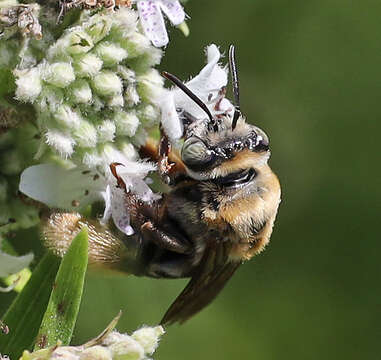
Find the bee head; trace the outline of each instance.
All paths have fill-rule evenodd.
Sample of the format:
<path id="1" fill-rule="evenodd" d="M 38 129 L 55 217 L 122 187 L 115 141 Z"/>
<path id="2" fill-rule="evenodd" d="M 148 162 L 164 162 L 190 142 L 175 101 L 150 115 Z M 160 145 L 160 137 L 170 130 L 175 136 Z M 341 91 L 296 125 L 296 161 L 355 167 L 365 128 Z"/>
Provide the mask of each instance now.
<path id="1" fill-rule="evenodd" d="M 246 123 L 244 118 L 241 115 L 237 120 L 235 129 L 232 128 L 232 118 L 227 116 L 218 119 L 217 123 L 218 131 L 214 131 L 205 120 L 194 123 L 188 129 L 184 142 L 181 153 L 182 160 L 186 166 L 191 177 L 202 180 L 224 177 L 236 172 L 237 174 L 241 171 L 254 166 L 266 164 L 270 155 L 268 138 L 264 131 L 253 125 Z"/>
<path id="2" fill-rule="evenodd" d="M 207 116 L 205 119 L 196 120 L 187 128 L 181 153 L 182 160 L 186 166 L 190 176 L 198 180 L 216 179 L 228 177 L 225 181 L 230 182 L 234 178 L 240 179 L 245 178 L 247 172 L 254 173 L 253 165 L 266 164 L 270 155 L 268 137 L 260 128 L 247 123 L 241 113 L 239 102 L 239 86 L 234 51 L 234 46 L 230 46 L 229 53 L 229 62 L 233 88 L 234 100 L 234 116 L 225 115 L 213 116 L 207 106 L 178 79 L 174 75 L 164 72 L 163 75 L 174 83 L 202 108 Z"/>

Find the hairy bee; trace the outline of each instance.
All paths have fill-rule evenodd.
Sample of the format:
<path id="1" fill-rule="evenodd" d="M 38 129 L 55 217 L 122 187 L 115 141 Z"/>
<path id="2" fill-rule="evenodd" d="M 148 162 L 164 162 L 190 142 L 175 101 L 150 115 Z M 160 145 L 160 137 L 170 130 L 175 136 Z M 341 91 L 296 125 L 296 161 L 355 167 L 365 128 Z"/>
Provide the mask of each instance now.
<path id="1" fill-rule="evenodd" d="M 198 120 L 184 113 L 184 141 L 180 155 L 171 151 L 168 141 L 164 133 L 158 151 L 149 143 L 141 149 L 144 156 L 148 156 L 158 161 L 161 175 L 172 189 L 160 199 L 149 204 L 142 202 L 130 193 L 124 192 L 124 204 L 129 209 L 132 227 L 137 232 L 129 237 L 114 228 L 103 228 L 98 224 L 84 219 L 78 214 L 52 214 L 44 229 L 44 237 L 49 247 L 64 251 L 66 245 L 57 243 L 57 238 L 64 242 L 85 224 L 89 227 L 90 241 L 90 260 L 117 269 L 137 275 L 159 278 L 191 278 L 186 287 L 170 307 L 162 319 L 162 323 L 183 322 L 209 304 L 218 294 L 242 262 L 261 252 L 269 241 L 280 200 L 280 183 L 267 163 L 270 156 L 268 136 L 260 129 L 246 122 L 240 111 L 238 79 L 234 56 L 234 46 L 230 46 L 229 62 L 233 80 L 234 106 L 234 115 L 225 114 L 213 116 L 206 105 L 179 80 L 169 73 L 162 73 L 192 98 L 206 113 L 205 119 Z M 122 180 L 118 175 L 118 164 L 114 163 L 110 167 L 121 188 L 125 187 Z M 61 229 L 61 234 L 57 237 L 57 229 Z"/>

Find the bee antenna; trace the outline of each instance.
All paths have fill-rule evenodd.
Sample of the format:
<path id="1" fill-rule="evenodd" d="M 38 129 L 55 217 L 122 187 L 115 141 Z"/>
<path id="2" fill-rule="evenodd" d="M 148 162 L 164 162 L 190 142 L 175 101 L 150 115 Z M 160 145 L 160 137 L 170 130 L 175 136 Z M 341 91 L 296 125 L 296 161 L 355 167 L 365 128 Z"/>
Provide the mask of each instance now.
<path id="1" fill-rule="evenodd" d="M 210 121 L 213 126 L 214 131 L 218 131 L 218 128 L 216 120 L 215 120 L 210 111 L 204 102 L 196 95 L 179 79 L 174 75 L 170 73 L 163 71 L 162 76 L 166 78 L 176 85 L 178 87 L 202 109 L 208 116 Z"/>
<path id="2" fill-rule="evenodd" d="M 234 105 L 235 109 L 233 117 L 232 125 L 232 129 L 234 130 L 236 126 L 239 116 L 240 118 L 241 112 L 240 107 L 239 84 L 238 73 L 236 65 L 235 54 L 235 49 L 234 45 L 230 45 L 229 50 L 229 65 L 232 78 L 232 82 L 234 99 Z"/>

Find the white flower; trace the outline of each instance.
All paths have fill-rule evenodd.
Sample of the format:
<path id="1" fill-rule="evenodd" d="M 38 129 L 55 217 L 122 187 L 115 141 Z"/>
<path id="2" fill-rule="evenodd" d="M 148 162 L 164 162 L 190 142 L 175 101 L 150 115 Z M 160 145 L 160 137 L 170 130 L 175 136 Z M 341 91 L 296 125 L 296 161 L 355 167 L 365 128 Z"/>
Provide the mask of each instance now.
<path id="1" fill-rule="evenodd" d="M 218 63 L 221 57 L 221 53 L 215 44 L 211 44 L 206 49 L 207 61 L 207 65 L 201 70 L 199 74 L 189 81 L 184 84 L 206 104 L 213 115 L 225 114 L 232 115 L 234 111 L 234 107 L 229 100 L 225 98 L 225 90 L 228 80 L 228 73 L 227 66 L 223 67 Z M 198 119 L 203 119 L 207 117 L 204 111 L 180 89 L 175 87 L 168 96 L 163 96 L 160 105 L 162 116 L 162 124 L 166 132 L 172 141 L 179 138 L 183 132 L 172 130 L 181 128 L 181 122 L 176 109 L 183 111 Z"/>
<path id="2" fill-rule="evenodd" d="M 25 268 L 29 266 L 29 265 L 33 259 L 33 255 L 31 254 L 26 255 L 17 257 L 18 256 L 12 256 L 7 254 L 0 251 L 0 277 L 6 277 L 12 274 L 14 274 Z"/>
<path id="3" fill-rule="evenodd" d="M 104 225 L 111 217 L 119 230 L 129 235 L 135 233 L 130 225 L 129 212 L 124 203 L 124 189 L 119 188 L 116 180 L 109 167 L 110 163 L 120 163 L 117 167 L 117 174 L 123 181 L 126 187 L 126 191 L 132 193 L 142 201 L 149 202 L 156 200 L 161 196 L 153 193 L 144 180 L 148 173 L 156 169 L 155 165 L 147 162 L 128 160 L 123 153 L 110 146 L 104 149 L 103 158 L 104 169 L 91 171 L 83 168 L 66 169 L 53 164 L 42 164 L 29 167 L 21 174 L 19 190 L 28 196 L 51 207 L 73 211 L 79 211 L 95 201 L 104 199 L 105 203 L 104 215 L 101 221 Z"/>
<path id="4" fill-rule="evenodd" d="M 218 63 L 221 57 L 221 54 L 218 48 L 215 44 L 211 44 L 206 49 L 207 61 L 207 65 L 202 69 L 198 75 L 186 83 L 185 85 L 203 101 L 208 107 L 212 114 L 217 115 L 223 113 L 233 114 L 234 110 L 234 107 L 228 100 L 224 98 L 224 89 L 227 85 L 228 79 L 228 71 L 226 66 L 222 67 Z M 175 87 L 174 92 L 174 99 L 176 107 L 184 110 L 196 118 L 201 119 L 206 117 L 205 112 L 181 90 Z"/>
<path id="5" fill-rule="evenodd" d="M 146 36 L 150 39 L 154 46 L 159 47 L 167 45 L 169 41 L 162 12 L 165 14 L 173 25 L 179 25 L 185 21 L 185 13 L 179 1 L 175 0 L 136 0 L 138 10 L 141 23 Z"/>

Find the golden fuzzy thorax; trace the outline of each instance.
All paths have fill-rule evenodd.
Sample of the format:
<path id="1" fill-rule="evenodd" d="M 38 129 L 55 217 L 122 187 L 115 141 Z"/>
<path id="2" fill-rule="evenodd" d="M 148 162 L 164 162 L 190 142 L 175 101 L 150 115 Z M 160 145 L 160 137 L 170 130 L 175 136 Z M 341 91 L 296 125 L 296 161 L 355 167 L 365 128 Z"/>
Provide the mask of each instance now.
<path id="1" fill-rule="evenodd" d="M 247 150 L 240 152 L 232 159 L 223 163 L 218 167 L 213 170 L 216 177 L 225 175 L 243 169 L 254 168 L 257 174 L 252 183 L 240 189 L 227 191 L 220 191 L 213 189 L 213 185 L 206 182 L 204 186 L 205 192 L 215 191 L 214 195 L 220 205 L 217 210 L 212 207 L 205 201 L 203 205 L 203 215 L 204 221 L 219 228 L 231 228 L 230 236 L 233 236 L 229 240 L 234 243 L 233 250 L 230 255 L 231 260 L 247 260 L 263 250 L 266 245 L 269 241 L 280 200 L 280 186 L 277 178 L 268 165 L 267 161 L 269 154 L 265 153 L 258 153 Z M 259 231 L 252 231 L 256 229 Z"/>

